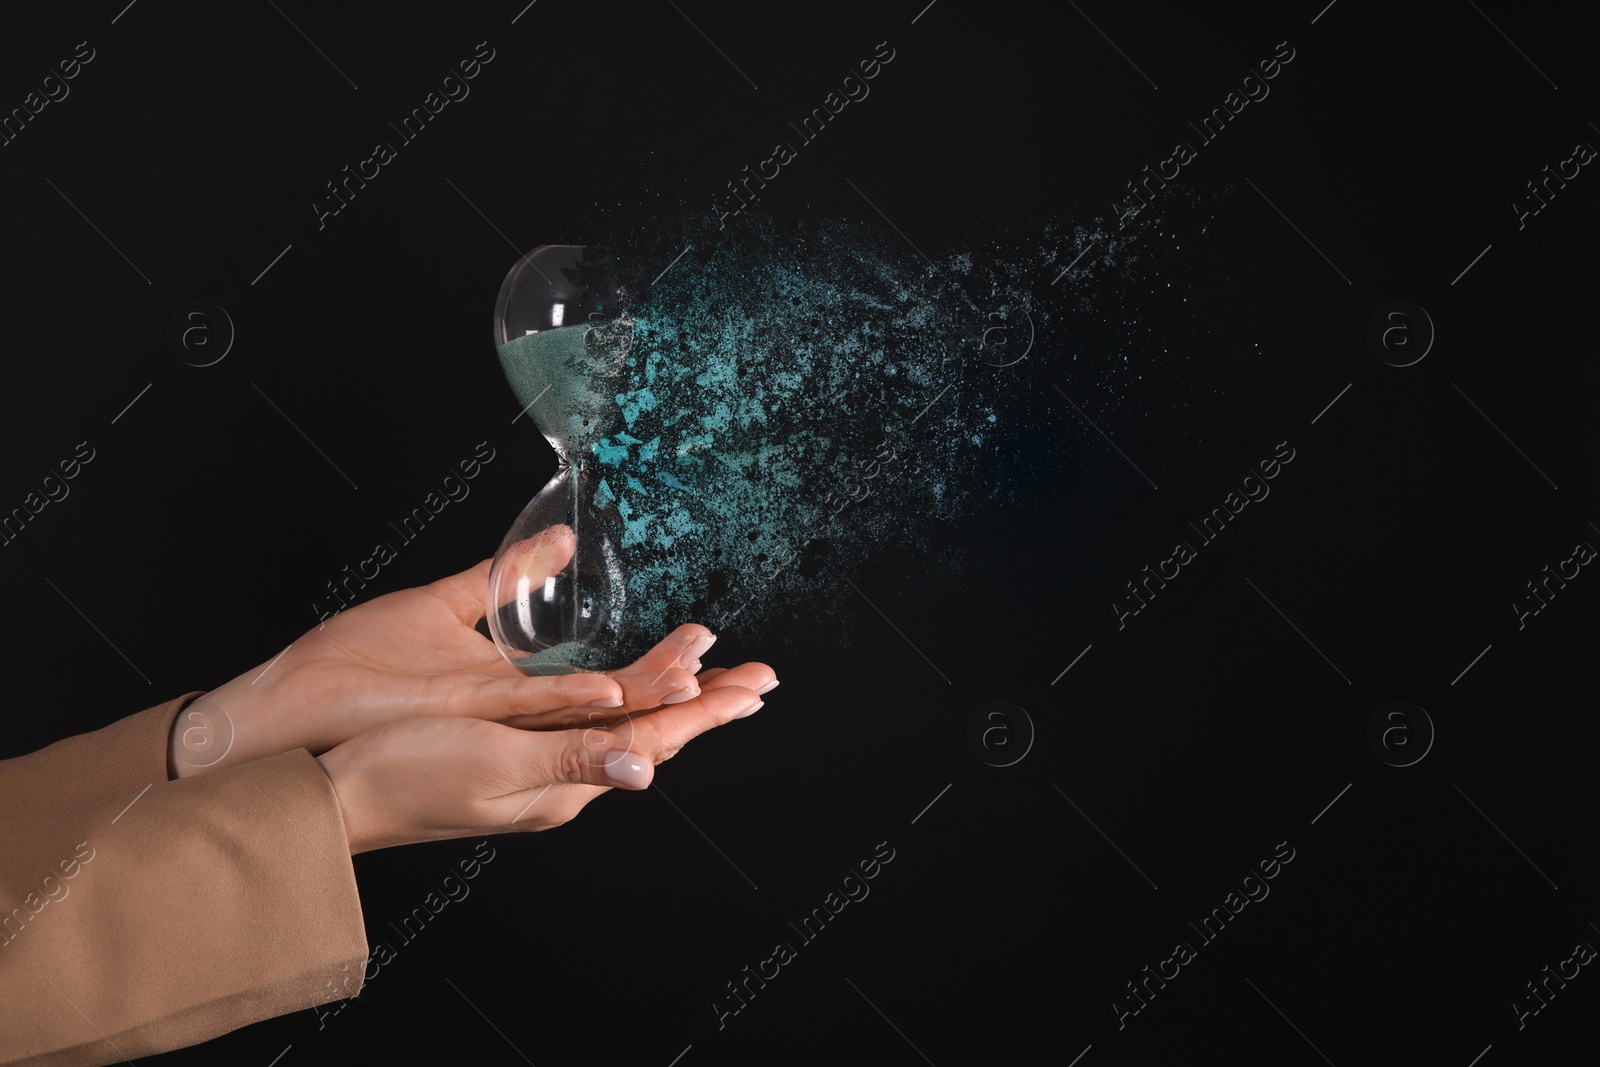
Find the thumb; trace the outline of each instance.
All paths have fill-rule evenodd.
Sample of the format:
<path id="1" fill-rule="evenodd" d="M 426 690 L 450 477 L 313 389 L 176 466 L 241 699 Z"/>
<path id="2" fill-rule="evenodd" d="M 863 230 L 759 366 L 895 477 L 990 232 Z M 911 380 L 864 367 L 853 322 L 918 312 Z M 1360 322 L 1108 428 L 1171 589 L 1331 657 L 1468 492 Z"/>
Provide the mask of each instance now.
<path id="1" fill-rule="evenodd" d="M 653 762 L 649 756 L 628 748 L 627 740 L 598 729 L 572 729 L 552 732 L 510 731 L 502 754 L 512 790 L 487 802 L 486 813 L 496 825 L 541 829 L 570 821 L 591 800 L 613 787 L 636 791 L 646 788 L 653 779 Z"/>
<path id="2" fill-rule="evenodd" d="M 489 557 L 456 574 L 443 577 L 420 588 L 444 602 L 455 616 L 466 626 L 472 626 L 485 615 L 484 592 L 488 582 L 493 557 Z"/>
<path id="3" fill-rule="evenodd" d="M 654 761 L 650 755 L 629 748 L 634 732 L 613 733 L 598 727 L 542 732 L 519 732 L 518 777 L 524 788 L 564 784 L 643 790 L 653 782 Z"/>

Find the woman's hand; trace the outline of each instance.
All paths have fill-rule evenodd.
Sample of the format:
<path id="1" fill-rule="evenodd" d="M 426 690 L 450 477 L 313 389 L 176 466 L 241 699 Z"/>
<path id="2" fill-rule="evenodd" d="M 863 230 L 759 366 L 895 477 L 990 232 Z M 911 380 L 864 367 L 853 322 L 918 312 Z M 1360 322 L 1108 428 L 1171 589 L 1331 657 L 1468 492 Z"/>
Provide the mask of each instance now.
<path id="1" fill-rule="evenodd" d="M 172 777 L 182 777 L 303 747 L 317 755 L 369 729 L 400 718 L 420 715 L 496 721 L 527 727 L 547 727 L 610 721 L 613 716 L 698 698 L 700 658 L 716 638 L 703 625 L 682 625 L 632 666 L 609 672 L 527 677 L 510 665 L 474 627 L 483 616 L 490 559 L 470 569 L 424 586 L 397 591 L 346 610 L 296 640 L 283 654 L 190 703 L 174 722 L 170 748 Z M 749 664 L 754 689 L 777 684 L 769 667 Z"/>
<path id="2" fill-rule="evenodd" d="M 522 730 L 479 718 L 409 717 L 386 722 L 335 747 L 318 757 L 338 793 L 351 854 L 402 844 L 518 830 L 541 830 L 565 823 L 609 787 L 640 790 L 652 783 L 654 765 L 669 759 L 698 734 L 756 710 L 763 703 L 753 689 L 734 682 L 752 683 L 771 674 L 762 664 L 748 664 L 722 673 L 699 697 L 641 714 L 616 714 L 609 726 L 545 731 Z"/>

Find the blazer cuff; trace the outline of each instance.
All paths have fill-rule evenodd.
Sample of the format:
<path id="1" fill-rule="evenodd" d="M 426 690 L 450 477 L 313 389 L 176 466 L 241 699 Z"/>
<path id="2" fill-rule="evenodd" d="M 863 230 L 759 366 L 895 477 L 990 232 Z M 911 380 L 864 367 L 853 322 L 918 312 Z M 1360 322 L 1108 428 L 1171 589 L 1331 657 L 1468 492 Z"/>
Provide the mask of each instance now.
<path id="1" fill-rule="evenodd" d="M 98 730 L 65 738 L 33 753 L 0 761 L 0 817 L 77 807 L 132 795 L 151 783 L 168 782 L 168 758 L 171 727 L 184 706 L 207 691 L 194 691 L 119 720 Z"/>
<path id="2" fill-rule="evenodd" d="M 136 798 L 132 792 L 109 803 L 7 819 L 1 825 L 21 879 L 60 867 L 53 882 L 61 901 L 28 898 L 39 910 L 0 948 L 0 1063 L 102 1064 L 192 1045 L 254 1022 L 357 995 L 363 984 L 368 952 L 363 916 L 337 794 L 320 763 L 303 748 L 190 778 L 160 782 Z M 70 869 L 56 861 L 75 856 Z"/>

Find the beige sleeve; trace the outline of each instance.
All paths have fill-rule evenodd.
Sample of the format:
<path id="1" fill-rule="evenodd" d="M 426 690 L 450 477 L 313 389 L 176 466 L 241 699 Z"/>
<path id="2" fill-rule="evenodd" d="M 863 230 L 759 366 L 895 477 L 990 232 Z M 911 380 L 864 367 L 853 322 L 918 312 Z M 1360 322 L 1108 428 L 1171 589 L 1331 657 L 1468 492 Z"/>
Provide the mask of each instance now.
<path id="1" fill-rule="evenodd" d="M 362 987 L 368 952 L 360 903 L 337 798 L 320 764 L 304 748 L 178 781 L 166 781 L 167 730 L 184 697 L 97 731 L 0 764 L 0 1064 L 99 1065 L 192 1045 L 252 1022 L 352 996 Z"/>
<path id="2" fill-rule="evenodd" d="M 119 720 L 98 730 L 65 738 L 34 753 L 0 761 L 0 819 L 33 811 L 57 811 L 122 796 L 124 804 L 148 784 L 166 781 L 170 730 L 181 708 L 203 692 L 195 691 Z"/>

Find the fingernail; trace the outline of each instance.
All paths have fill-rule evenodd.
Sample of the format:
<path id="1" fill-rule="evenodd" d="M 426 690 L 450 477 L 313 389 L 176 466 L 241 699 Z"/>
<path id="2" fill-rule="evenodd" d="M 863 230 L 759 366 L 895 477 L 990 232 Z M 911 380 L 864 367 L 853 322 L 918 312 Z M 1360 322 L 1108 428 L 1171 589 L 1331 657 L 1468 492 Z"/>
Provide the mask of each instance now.
<path id="1" fill-rule="evenodd" d="M 621 786 L 639 788 L 646 786 L 650 780 L 650 773 L 645 758 L 629 751 L 619 749 L 608 753 L 604 760 L 604 768 L 607 778 L 615 784 Z"/>
<path id="2" fill-rule="evenodd" d="M 755 692 L 759 695 L 767 693 L 779 685 L 779 680 L 775 679 Z"/>
<path id="3" fill-rule="evenodd" d="M 624 700 L 619 697 L 609 698 L 592 701 L 586 706 L 595 707 L 613 708 L 623 706 Z"/>
<path id="4" fill-rule="evenodd" d="M 734 716 L 734 719 L 746 717 L 754 713 L 764 706 L 764 701 L 757 701 L 750 707 Z"/>
<path id="5" fill-rule="evenodd" d="M 680 703 L 694 698 L 699 695 L 699 689 L 695 687 L 687 687 L 669 694 L 660 700 L 663 705 Z"/>
<path id="6" fill-rule="evenodd" d="M 682 654 L 681 658 L 685 661 L 698 661 L 717 639 L 717 635 L 697 637 L 693 639 Z"/>

